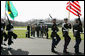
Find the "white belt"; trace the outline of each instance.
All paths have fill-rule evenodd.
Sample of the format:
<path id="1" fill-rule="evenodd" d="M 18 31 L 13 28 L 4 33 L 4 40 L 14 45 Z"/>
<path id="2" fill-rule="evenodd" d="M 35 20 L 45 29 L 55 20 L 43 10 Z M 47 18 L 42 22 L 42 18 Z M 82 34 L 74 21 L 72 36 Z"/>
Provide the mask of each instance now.
<path id="1" fill-rule="evenodd" d="M 73 31 L 77 31 L 79 30 L 75 30 Z"/>
<path id="2" fill-rule="evenodd" d="M 8 30 L 8 32 L 12 32 L 14 31 Z"/>
<path id="3" fill-rule="evenodd" d="M 62 30 L 65 31 L 69 31 L 67 30 Z"/>
<path id="4" fill-rule="evenodd" d="M 9 32 L 13 32 L 13 29 L 9 30 L 7 31 Z"/>
<path id="5" fill-rule="evenodd" d="M 2 31 L 5 29 L 1 28 L 1 32 Z"/>
<path id="6" fill-rule="evenodd" d="M 51 31 L 54 32 L 58 32 L 56 31 Z"/>

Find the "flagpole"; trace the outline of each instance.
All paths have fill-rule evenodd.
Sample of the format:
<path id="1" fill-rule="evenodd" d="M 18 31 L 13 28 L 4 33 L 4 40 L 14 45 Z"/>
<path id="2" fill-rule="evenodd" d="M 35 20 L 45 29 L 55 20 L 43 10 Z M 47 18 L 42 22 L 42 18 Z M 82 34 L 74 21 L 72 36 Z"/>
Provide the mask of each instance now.
<path id="1" fill-rule="evenodd" d="M 6 14 L 6 0 L 5 3 L 5 20 L 7 15 Z"/>
<path id="2" fill-rule="evenodd" d="M 70 19 L 70 11 L 68 11 L 68 19 Z"/>
<path id="3" fill-rule="evenodd" d="M 7 16 L 7 20 L 8 18 L 8 17 L 6 13 L 6 1 L 5 4 L 5 20 Z"/>
<path id="4" fill-rule="evenodd" d="M 79 22 L 80 21 L 79 23 L 82 27 L 82 24 L 79 13 L 77 10 L 78 18 Z M 80 9 L 80 8 L 79 7 L 79 9 Z"/>
<path id="5" fill-rule="evenodd" d="M 11 23 L 7 14 L 6 13 L 6 2 L 5 5 L 5 14 L 8 20 L 9 24 L 11 24 Z"/>
<path id="6" fill-rule="evenodd" d="M 68 19 L 70 19 L 70 11 L 68 11 Z M 69 2 L 69 9 L 70 7 L 70 0 Z"/>

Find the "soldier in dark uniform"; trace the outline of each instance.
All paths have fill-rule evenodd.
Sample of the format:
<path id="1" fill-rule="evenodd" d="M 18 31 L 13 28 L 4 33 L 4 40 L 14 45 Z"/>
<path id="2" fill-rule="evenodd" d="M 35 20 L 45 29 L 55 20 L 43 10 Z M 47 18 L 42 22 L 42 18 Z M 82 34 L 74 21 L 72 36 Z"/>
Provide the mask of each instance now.
<path id="1" fill-rule="evenodd" d="M 30 26 L 28 24 L 27 28 L 28 38 L 30 38 Z"/>
<path id="2" fill-rule="evenodd" d="M 51 35 L 52 39 L 52 46 L 51 51 L 54 52 L 55 52 L 54 47 L 55 49 L 55 45 L 57 45 L 60 41 L 61 40 L 58 34 L 57 33 L 59 30 L 56 24 L 56 19 L 53 19 L 52 31 Z"/>
<path id="3" fill-rule="evenodd" d="M 6 46 L 5 42 L 7 41 L 7 35 L 5 31 L 5 23 L 4 20 L 1 19 L 1 44 L 2 44 Z M 3 38 L 4 37 L 4 38 Z M 3 40 L 4 39 L 4 40 Z"/>
<path id="4" fill-rule="evenodd" d="M 73 26 L 73 32 L 76 42 L 75 47 L 74 45 L 75 51 L 76 54 L 80 54 L 82 52 L 79 52 L 79 45 L 81 41 L 80 32 L 83 32 L 82 27 L 80 24 L 80 22 L 77 18 L 75 21 L 75 24 Z"/>
<path id="5" fill-rule="evenodd" d="M 48 26 L 46 25 L 45 28 L 45 32 L 47 40 L 48 38 Z"/>
<path id="6" fill-rule="evenodd" d="M 32 25 L 32 34 L 34 38 L 35 36 L 35 25 Z"/>
<path id="7" fill-rule="evenodd" d="M 1 19 L 1 33 L 0 44 L 4 43 L 3 42 L 3 34 L 4 26 L 3 28 L 4 25 Z M 2 48 L 2 47 L 1 46 L 1 48 Z"/>
<path id="8" fill-rule="evenodd" d="M 69 29 L 71 29 L 71 25 L 72 24 L 68 23 L 68 19 L 66 18 L 65 17 L 64 22 L 62 25 L 62 31 L 65 42 L 63 52 L 66 53 L 70 53 L 68 52 L 67 51 L 67 47 L 69 44 L 71 39 L 69 35 L 69 31 L 68 33 Z"/>
<path id="9" fill-rule="evenodd" d="M 36 27 L 37 37 L 39 37 L 40 26 L 38 24 Z"/>
<path id="10" fill-rule="evenodd" d="M 44 26 L 42 24 L 40 28 L 41 34 L 42 39 L 43 38 L 44 32 Z"/>
<path id="11" fill-rule="evenodd" d="M 43 35 L 47 36 L 46 35 L 46 31 L 44 30 L 46 30 L 46 26 L 44 24 L 43 27 Z"/>
<path id="12" fill-rule="evenodd" d="M 32 25 L 30 26 L 31 28 L 31 37 L 33 34 L 32 29 Z"/>
<path id="13" fill-rule="evenodd" d="M 13 39 L 16 39 L 17 37 L 18 36 L 14 33 L 13 32 L 13 28 L 14 28 L 10 21 L 9 22 L 9 23 L 6 28 L 6 29 L 8 32 L 8 49 L 11 49 L 10 45 L 13 43 Z M 12 37 L 13 37 L 13 38 L 12 39 Z"/>

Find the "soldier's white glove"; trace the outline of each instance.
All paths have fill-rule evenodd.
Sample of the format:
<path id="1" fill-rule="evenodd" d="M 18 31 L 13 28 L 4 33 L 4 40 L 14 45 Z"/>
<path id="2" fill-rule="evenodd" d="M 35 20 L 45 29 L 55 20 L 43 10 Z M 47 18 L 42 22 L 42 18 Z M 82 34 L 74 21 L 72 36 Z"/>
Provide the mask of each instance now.
<path id="1" fill-rule="evenodd" d="M 9 31 L 13 31 L 15 29 L 13 28 Z"/>
<path id="2" fill-rule="evenodd" d="M 1 31 L 3 31 L 3 28 L 1 28 Z"/>
<path id="3" fill-rule="evenodd" d="M 53 38 L 56 39 L 56 37 Z"/>

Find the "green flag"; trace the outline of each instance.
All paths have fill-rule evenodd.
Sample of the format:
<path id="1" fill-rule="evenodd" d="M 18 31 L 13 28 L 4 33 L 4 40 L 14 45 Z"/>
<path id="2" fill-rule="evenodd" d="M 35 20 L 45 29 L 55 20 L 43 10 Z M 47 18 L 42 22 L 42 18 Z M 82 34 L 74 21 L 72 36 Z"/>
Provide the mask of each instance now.
<path id="1" fill-rule="evenodd" d="M 16 9 L 11 1 L 6 1 L 6 10 L 7 10 L 10 17 L 14 20 L 15 17 L 18 16 L 18 13 Z"/>

